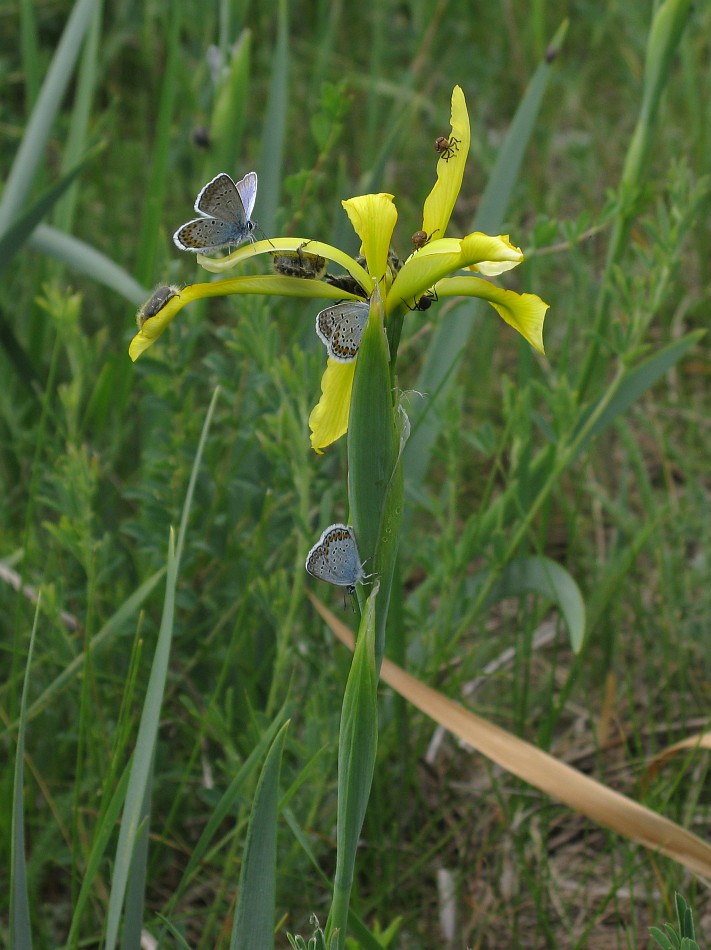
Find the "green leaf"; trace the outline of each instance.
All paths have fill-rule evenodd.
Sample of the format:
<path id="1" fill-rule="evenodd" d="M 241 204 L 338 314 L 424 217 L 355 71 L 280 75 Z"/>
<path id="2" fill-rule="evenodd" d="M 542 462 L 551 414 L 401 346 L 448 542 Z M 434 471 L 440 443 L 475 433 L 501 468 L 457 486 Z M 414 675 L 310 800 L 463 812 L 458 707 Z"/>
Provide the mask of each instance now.
<path id="1" fill-rule="evenodd" d="M 175 3 L 166 8 L 167 28 L 165 63 L 161 71 L 162 78 L 151 165 L 144 184 L 146 197 L 143 206 L 140 235 L 138 246 L 138 265 L 137 276 L 141 282 L 152 283 L 159 240 L 163 240 L 160 226 L 166 190 L 170 175 L 169 168 L 173 154 L 170 134 L 184 49 L 181 44 L 181 28 L 183 3 Z"/>
<path id="2" fill-rule="evenodd" d="M 53 57 L 21 143 L 10 170 L 0 202 L 0 233 L 4 232 L 26 203 L 38 166 L 44 160 L 45 147 L 53 124 L 73 73 L 83 38 L 92 18 L 97 0 L 77 0 Z"/>
<path id="3" fill-rule="evenodd" d="M 220 81 L 212 113 L 210 133 L 211 143 L 209 167 L 213 175 L 215 169 L 232 169 L 236 155 L 242 154 L 245 122 L 249 109 L 250 91 L 251 35 L 250 30 L 244 30 L 230 52 L 230 59 L 227 73 Z M 260 195 L 264 190 L 263 183 L 260 187 Z M 264 181 L 260 168 L 260 182 Z M 213 176 L 206 174 L 206 179 Z"/>
<path id="4" fill-rule="evenodd" d="M 31 664 L 40 610 L 40 599 L 38 598 L 28 651 L 27 661 L 20 706 L 19 723 L 14 772 L 11 832 L 10 907 L 10 925 L 11 945 L 14 950 L 31 950 L 32 940 L 27 879 L 27 868 L 25 854 L 24 819 L 24 764 L 27 697 Z"/>
<path id="5" fill-rule="evenodd" d="M 162 618 L 138 731 L 126 796 L 126 801 L 120 828 L 107 915 L 106 950 L 114 950 L 118 936 L 121 913 L 133 864 L 134 850 L 142 830 L 142 819 L 152 780 L 153 761 L 156 747 L 161 706 L 166 682 L 173 630 L 176 590 L 181 557 L 187 530 L 187 524 L 200 464 L 219 392 L 216 388 L 208 410 L 195 457 L 181 517 L 181 522 L 176 545 L 172 530 L 170 535 L 167 563 L 166 588 Z M 131 908 L 132 916 L 136 914 L 135 906 Z"/>
<path id="6" fill-rule="evenodd" d="M 270 749 L 259 779 L 250 816 L 239 884 L 238 898 L 230 944 L 231 950 L 267 950 L 274 946 L 274 920 L 276 881 L 276 845 L 280 771 L 284 744 L 289 722 L 281 728 Z"/>
<path id="7" fill-rule="evenodd" d="M 277 732 L 284 723 L 286 716 L 286 702 L 272 722 L 251 751 L 215 807 L 196 845 L 192 848 L 190 858 L 178 886 L 172 895 L 168 910 L 172 908 L 189 884 L 196 868 L 205 855 L 216 833 L 229 814 L 234 804 L 244 792 L 248 781 L 268 747 L 274 740 Z"/>
<path id="8" fill-rule="evenodd" d="M 78 946 L 79 932 L 82 914 L 91 893 L 95 878 L 101 866 L 105 850 L 111 837 L 115 830 L 125 798 L 130 771 L 127 765 L 118 784 L 115 789 L 107 808 L 94 832 L 89 856 L 82 878 L 81 887 L 73 909 L 72 919 L 69 933 L 66 942 L 67 947 Z"/>
<path id="9" fill-rule="evenodd" d="M 10 224 L 0 237 L 0 274 L 4 271 L 29 238 L 32 233 L 42 220 L 52 209 L 59 199 L 86 164 L 96 156 L 98 150 L 95 150 L 64 175 L 23 213 Z"/>
<path id="10" fill-rule="evenodd" d="M 652 927 L 650 930 L 650 935 L 662 950 L 674 950 L 672 943 L 670 941 L 660 928 Z"/>
<path id="11" fill-rule="evenodd" d="M 380 587 L 380 598 L 375 646 L 376 666 L 379 670 L 384 651 L 387 611 L 400 533 L 399 528 L 403 508 L 402 469 L 399 457 L 399 438 L 393 401 L 388 349 L 383 327 L 383 317 L 380 295 L 376 289 L 370 300 L 370 312 L 360 345 L 352 393 L 348 431 L 349 495 L 351 522 L 355 530 L 361 556 L 369 572 L 377 575 Z"/>
<path id="12" fill-rule="evenodd" d="M 120 633 L 126 623 L 137 611 L 165 574 L 165 568 L 162 568 L 145 581 L 119 608 L 115 613 L 92 639 L 91 654 L 96 655 L 98 649 Z M 31 720 L 45 708 L 58 692 L 66 686 L 83 668 L 86 658 L 83 651 L 73 659 L 30 706 L 27 712 L 27 721 Z M 7 732 L 19 727 L 19 719 L 7 728 Z"/>
<path id="13" fill-rule="evenodd" d="M 487 599 L 487 604 L 495 603 L 507 597 L 516 597 L 528 592 L 536 593 L 547 597 L 554 601 L 561 611 L 568 630 L 571 646 L 575 653 L 579 653 L 584 640 L 586 624 L 586 608 L 580 589 L 571 575 L 560 565 L 546 557 L 535 556 L 512 560 L 505 566 Z M 490 571 L 481 571 L 470 579 L 471 586 L 476 589 L 483 585 L 490 575 Z"/>
<path id="14" fill-rule="evenodd" d="M 367 600 L 361 623 L 343 701 L 339 739 L 338 782 L 337 853 L 332 906 L 327 928 L 328 939 L 338 931 L 337 948 L 344 948 L 356 856 L 373 778 L 378 735 L 377 688 L 378 679 L 375 662 L 375 606 L 378 590 L 377 582 Z"/>
<path id="15" fill-rule="evenodd" d="M 261 150 L 260 173 L 260 197 L 258 220 L 268 234 L 274 229 L 280 199 L 283 170 L 284 143 L 286 138 L 287 116 L 292 102 L 289 87 L 289 4 L 284 0 L 279 0 L 276 13 L 277 37 L 271 65 L 271 80 L 264 121 Z"/>
<path id="16" fill-rule="evenodd" d="M 579 445 L 576 456 L 580 454 L 593 438 L 609 426 L 615 418 L 624 412 L 648 390 L 686 354 L 704 335 L 706 331 L 702 329 L 692 332 L 662 349 L 627 373 L 608 404 L 602 412 Z M 600 404 L 598 400 L 584 412 L 578 429 L 581 430 Z"/>
<path id="17" fill-rule="evenodd" d="M 117 292 L 136 307 L 140 306 L 150 296 L 150 292 L 133 278 L 130 274 L 105 255 L 84 242 L 49 225 L 40 224 L 29 238 L 29 246 L 38 251 L 63 262 L 73 269 L 90 277 L 95 281 Z"/>

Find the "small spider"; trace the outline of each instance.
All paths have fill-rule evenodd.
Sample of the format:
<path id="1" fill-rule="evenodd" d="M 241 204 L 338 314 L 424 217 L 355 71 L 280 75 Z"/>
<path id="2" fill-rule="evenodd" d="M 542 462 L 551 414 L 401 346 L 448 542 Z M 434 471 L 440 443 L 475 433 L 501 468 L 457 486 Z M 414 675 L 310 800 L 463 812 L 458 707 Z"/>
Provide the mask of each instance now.
<path id="1" fill-rule="evenodd" d="M 426 311 L 431 307 L 432 303 L 438 301 L 438 296 L 436 290 L 433 288 L 427 291 L 411 306 L 404 301 L 403 301 L 410 311 Z"/>
<path id="2" fill-rule="evenodd" d="M 449 160 L 459 149 L 460 140 L 451 135 L 449 138 L 442 136 L 438 136 L 435 142 L 435 148 L 444 161 L 448 162 Z"/>
<path id="3" fill-rule="evenodd" d="M 416 250 L 418 250 L 425 246 L 439 229 L 436 229 L 428 235 L 424 230 L 416 231 L 412 236 L 412 243 Z"/>

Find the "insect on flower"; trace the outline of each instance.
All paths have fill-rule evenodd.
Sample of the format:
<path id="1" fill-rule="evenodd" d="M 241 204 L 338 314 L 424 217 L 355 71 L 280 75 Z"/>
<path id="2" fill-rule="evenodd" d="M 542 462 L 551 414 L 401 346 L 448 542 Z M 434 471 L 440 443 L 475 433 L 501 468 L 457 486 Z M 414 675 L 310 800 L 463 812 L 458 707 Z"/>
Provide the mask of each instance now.
<path id="1" fill-rule="evenodd" d="M 425 246 L 439 229 L 436 229 L 429 234 L 422 230 L 416 231 L 412 236 L 412 243 L 416 250 L 418 250 Z"/>
<path id="2" fill-rule="evenodd" d="M 357 357 L 362 336 L 368 318 L 369 306 L 366 302 L 347 301 L 325 308 L 316 317 L 316 333 L 326 347 L 330 358 L 340 363 L 351 362 Z"/>
<path id="3" fill-rule="evenodd" d="M 431 306 L 433 302 L 437 302 L 439 298 L 435 289 L 427 290 L 414 304 L 411 308 L 405 301 L 404 302 L 410 311 L 418 311 L 422 312 L 428 310 Z"/>
<path id="4" fill-rule="evenodd" d="M 179 288 L 168 285 L 162 285 L 157 288 L 149 299 L 141 306 L 136 315 L 137 324 L 140 330 L 147 319 L 155 317 L 171 299 L 179 295 Z"/>
<path id="5" fill-rule="evenodd" d="M 220 173 L 204 186 L 198 194 L 194 207 L 201 216 L 182 225 L 173 236 L 174 244 L 183 251 L 210 253 L 225 247 L 238 246 L 248 240 L 254 242 L 253 232 L 255 225 L 251 218 L 257 194 L 257 173 L 250 172 L 236 184 L 227 173 Z"/>
<path id="6" fill-rule="evenodd" d="M 435 141 L 435 150 L 439 153 L 441 158 L 446 162 L 457 152 L 459 151 L 460 140 L 452 136 L 448 138 L 444 136 L 439 136 Z"/>
<path id="7" fill-rule="evenodd" d="M 320 279 L 325 274 L 326 266 L 326 260 L 320 255 L 304 252 L 303 248 L 310 242 L 304 242 L 294 251 L 281 251 L 272 253 L 272 265 L 275 271 L 284 276 L 308 279 Z"/>

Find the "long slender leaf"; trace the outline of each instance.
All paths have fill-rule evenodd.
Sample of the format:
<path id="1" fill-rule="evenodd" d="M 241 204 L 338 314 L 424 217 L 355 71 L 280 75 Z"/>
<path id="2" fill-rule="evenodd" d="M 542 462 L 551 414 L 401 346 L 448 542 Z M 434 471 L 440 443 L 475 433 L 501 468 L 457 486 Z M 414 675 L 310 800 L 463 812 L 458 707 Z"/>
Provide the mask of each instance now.
<path id="1" fill-rule="evenodd" d="M 585 603 L 579 587 L 571 575 L 560 565 L 546 557 L 536 556 L 515 559 L 507 564 L 500 573 L 487 599 L 487 604 L 495 603 L 507 597 L 519 596 L 526 592 L 534 592 L 550 598 L 558 605 L 567 626 L 572 649 L 577 653 L 581 649 L 585 635 L 586 621 Z M 490 571 L 481 571 L 468 580 L 470 585 L 474 590 L 485 582 Z"/>
<path id="2" fill-rule="evenodd" d="M 578 451 L 578 455 L 583 451 L 593 437 L 597 436 L 646 392 L 688 352 L 707 332 L 702 329 L 692 332 L 663 348 L 628 372 L 624 377 L 614 396 L 581 442 Z M 582 429 L 588 418 L 596 411 L 597 401 L 582 416 L 579 429 Z"/>
<path id="3" fill-rule="evenodd" d="M 676 823 L 609 788 L 536 747 L 479 716 L 422 683 L 386 659 L 382 667 L 382 679 L 424 713 L 508 771 L 594 821 L 648 848 L 654 853 L 662 853 L 690 869 L 707 877 L 711 874 L 711 845 Z M 338 618 L 312 596 L 316 609 L 339 639 L 353 650 L 353 635 Z"/>
<path id="4" fill-rule="evenodd" d="M 31 112 L 40 90 L 41 80 L 41 66 L 37 32 L 37 23 L 33 0 L 20 0 L 20 43 L 22 54 L 22 71 L 25 84 L 25 103 L 27 114 Z"/>
<path id="5" fill-rule="evenodd" d="M 19 723 L 14 772 L 11 836 L 10 920 L 10 937 L 12 950 L 31 950 L 32 942 L 25 851 L 24 822 L 24 762 L 27 697 L 31 664 L 40 609 L 40 599 L 38 598 L 30 640 L 20 707 Z"/>
<path id="6" fill-rule="evenodd" d="M 96 156 L 96 149 L 60 178 L 58 182 L 49 189 L 15 220 L 10 224 L 5 232 L 0 237 L 0 274 L 5 270 L 15 256 L 21 249 L 33 231 L 42 220 L 52 209 L 86 164 Z"/>
<path id="7" fill-rule="evenodd" d="M 105 255 L 84 242 L 60 231 L 50 225 L 40 224 L 29 238 L 29 246 L 36 250 L 65 263 L 72 268 L 87 275 L 99 283 L 113 290 L 137 307 L 144 303 L 150 292 L 133 278 L 130 274 Z"/>
<path id="8" fill-rule="evenodd" d="M 280 183 L 283 178 L 283 157 L 286 134 L 287 118 L 290 102 L 288 83 L 289 59 L 289 4 L 284 0 L 279 0 L 277 10 L 277 37 L 272 66 L 271 81 L 263 129 L 260 168 L 260 200 L 259 221 L 267 233 L 273 231 L 280 199 Z"/>
<path id="9" fill-rule="evenodd" d="M 118 936 L 119 924 L 136 842 L 141 829 L 141 818 L 146 795 L 151 779 L 161 706 L 166 682 L 175 613 L 175 596 L 181 556 L 187 529 L 187 523 L 200 464 L 219 391 L 216 389 L 209 407 L 196 453 L 182 513 L 180 527 L 176 545 L 172 531 L 169 544 L 164 608 L 138 733 L 119 836 L 107 916 L 106 950 L 114 950 Z"/>
<path id="10" fill-rule="evenodd" d="M 273 742 L 277 732 L 284 723 L 287 713 L 287 702 L 279 711 L 272 722 L 262 735 L 212 811 L 211 815 L 196 844 L 191 851 L 191 855 L 180 882 L 171 899 L 168 910 L 172 907 L 188 885 L 195 870 L 204 856 L 216 832 L 230 812 L 235 802 L 243 792 L 248 781 L 268 746 Z"/>
<path id="11" fill-rule="evenodd" d="M 377 582 L 368 598 L 362 618 L 357 642 L 343 700 L 339 740 L 338 781 L 337 853 L 333 889 L 333 899 L 327 926 L 328 938 L 337 932 L 336 948 L 344 950 L 356 856 L 373 778 L 378 736 L 377 691 L 378 678 L 375 661 L 375 609 L 378 587 Z"/>
<path id="12" fill-rule="evenodd" d="M 130 871 L 126 889 L 124 925 L 121 940 L 122 950 L 133 950 L 141 945 L 141 935 L 143 927 L 149 839 L 149 833 L 154 767 L 155 749 L 147 773 L 147 781 L 141 805 L 136 838 L 131 856 Z"/>
<path id="13" fill-rule="evenodd" d="M 43 159 L 44 151 L 52 126 L 74 70 L 81 44 L 92 17 L 97 0 L 77 0 L 54 55 L 6 182 L 0 205 L 0 233 L 4 232 L 25 204 L 38 167 Z"/>
<path id="14" fill-rule="evenodd" d="M 79 936 L 79 929 L 84 908 L 91 893 L 91 889 L 101 864 L 108 843 L 115 829 L 125 798 L 130 771 L 128 765 L 122 774 L 104 814 L 96 827 L 92 841 L 91 849 L 83 875 L 81 887 L 73 909 L 72 920 L 66 943 L 67 947 L 76 946 Z"/>
<path id="15" fill-rule="evenodd" d="M 166 568 L 162 568 L 149 578 L 132 594 L 126 600 L 92 639 L 92 652 L 95 656 L 98 647 L 102 646 L 121 631 L 124 625 L 136 612 L 164 575 Z M 27 712 L 27 721 L 31 720 L 45 708 L 53 697 L 83 668 L 86 659 L 84 651 L 72 660 L 31 705 Z M 7 728 L 6 732 L 10 732 L 19 727 L 19 719 Z"/>
<path id="16" fill-rule="evenodd" d="M 162 239 L 160 224 L 168 178 L 168 168 L 171 155 L 170 134 L 178 85 L 178 74 L 181 52 L 180 41 L 183 3 L 174 3 L 165 12 L 168 22 L 167 49 L 166 60 L 162 75 L 161 91 L 154 139 L 155 143 L 150 170 L 144 183 L 145 197 L 138 251 L 138 265 L 137 274 L 139 281 L 149 283 L 153 282 L 158 242 Z"/>
<path id="17" fill-rule="evenodd" d="M 218 89 L 213 110 L 210 133 L 212 142 L 209 159 L 209 168 L 206 178 L 220 169 L 237 172 L 238 168 L 233 168 L 236 156 L 242 155 L 242 144 L 250 97 L 251 37 L 250 30 L 244 30 L 230 53 L 228 70 Z M 260 203 L 265 190 L 266 179 L 260 165 Z"/>
<path id="18" fill-rule="evenodd" d="M 261 773 L 250 816 L 240 877 L 238 899 L 230 945 L 231 950 L 267 950 L 274 946 L 274 918 L 276 883 L 276 842 L 280 771 L 284 744 L 289 723 L 287 721 L 281 728 L 272 745 Z"/>
<path id="19" fill-rule="evenodd" d="M 90 123 L 92 105 L 94 101 L 99 78 L 99 53 L 101 37 L 102 13 L 102 2 L 97 2 L 85 43 L 80 65 L 69 130 L 62 157 L 62 170 L 67 171 L 77 163 L 88 148 L 88 131 Z M 73 227 L 79 194 L 78 186 L 75 182 L 59 203 L 53 221 L 60 230 L 70 231 Z"/>
<path id="20" fill-rule="evenodd" d="M 325 887 L 330 886 L 330 880 L 321 868 L 306 835 L 299 826 L 289 809 L 284 809 L 284 817 L 291 831 L 306 855 L 309 861 Z M 384 950 L 383 944 L 370 932 L 361 918 L 354 909 L 349 907 L 348 922 L 349 931 L 358 942 L 361 950 Z"/>

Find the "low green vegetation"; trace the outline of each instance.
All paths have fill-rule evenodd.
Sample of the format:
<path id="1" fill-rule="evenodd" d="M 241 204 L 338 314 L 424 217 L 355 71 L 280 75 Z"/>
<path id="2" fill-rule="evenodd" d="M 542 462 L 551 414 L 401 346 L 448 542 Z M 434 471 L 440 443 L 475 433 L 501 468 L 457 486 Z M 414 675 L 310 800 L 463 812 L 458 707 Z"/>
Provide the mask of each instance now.
<path id="1" fill-rule="evenodd" d="M 705 946 L 708 803 L 706 746 L 711 647 L 708 309 L 711 279 L 709 6 L 676 0 L 650 5 L 436 3 L 121 3 L 23 1 L 4 9 L 3 76 L 0 338 L 0 749 L 0 942 L 15 949 L 72 947 L 305 948 L 309 949 Z M 393 194 L 398 217 L 391 244 L 397 263 L 411 257 L 415 232 L 425 228 L 422 262 L 442 238 L 505 234 L 524 261 L 492 279 L 496 287 L 545 300 L 544 356 L 482 301 L 423 287 L 390 311 L 387 297 L 398 263 L 367 274 L 373 295 L 357 363 L 348 435 L 311 448 L 309 421 L 321 395 L 326 353 L 313 323 L 332 300 L 314 281 L 288 297 L 210 283 L 273 275 L 268 251 L 213 277 L 172 240 L 205 183 L 224 171 L 237 181 L 253 169 L 259 174 L 254 237 L 295 258 L 331 246 L 356 260 L 362 247 L 341 201 L 370 194 Z M 364 569 L 353 597 L 306 574 L 306 556 L 330 524 L 355 525 Z M 424 225 L 422 208 L 440 172 L 455 169 L 463 139 L 449 124 L 455 86 L 465 95 L 472 135 L 464 175 L 446 235 Z M 161 312 L 176 317 L 135 362 L 127 355 L 140 307 L 145 330 Z M 494 736 L 458 721 L 448 699 L 506 731 Z M 602 790 L 549 771 L 537 750 L 597 781 Z M 353 653 L 343 645 L 344 627 L 359 635 Z"/>

